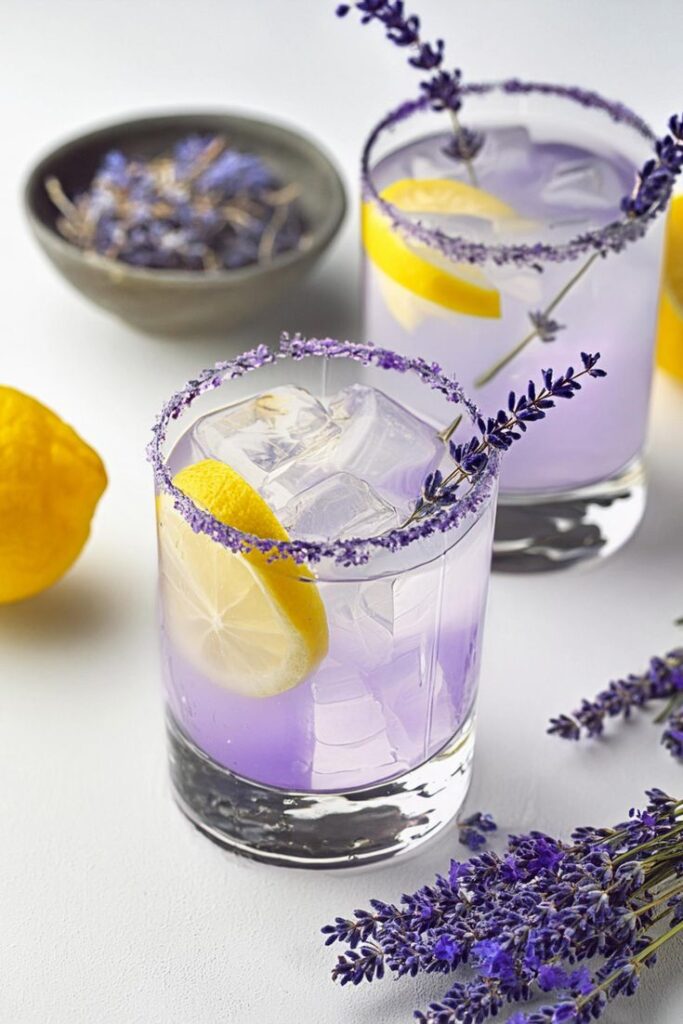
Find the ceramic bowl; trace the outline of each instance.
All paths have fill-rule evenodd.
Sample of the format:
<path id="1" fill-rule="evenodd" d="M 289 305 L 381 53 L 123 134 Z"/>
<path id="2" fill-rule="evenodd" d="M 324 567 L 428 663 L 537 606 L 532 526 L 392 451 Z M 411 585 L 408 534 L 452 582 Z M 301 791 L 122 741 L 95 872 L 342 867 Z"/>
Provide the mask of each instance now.
<path id="1" fill-rule="evenodd" d="M 25 204 L 32 231 L 45 254 L 65 278 L 87 298 L 137 328 L 150 333 L 180 336 L 224 331 L 258 313 L 284 293 L 294 289 L 327 248 L 341 225 L 346 206 L 344 187 L 332 162 L 314 141 L 291 129 L 266 120 L 224 113 L 195 113 L 146 117 L 113 124 L 85 134 L 63 144 L 43 157 L 32 170 L 25 185 Z M 310 245 L 305 249 L 282 253 L 266 266 L 255 265 L 234 270 L 186 271 L 139 268 L 83 250 L 63 238 L 55 227 L 59 214 L 46 192 L 45 179 L 55 175 L 68 196 L 86 190 L 104 154 L 112 149 L 149 157 L 169 149 L 178 139 L 193 133 L 226 135 L 236 147 L 264 157 L 284 182 L 297 181 L 302 189 L 299 201 L 310 233 Z"/>

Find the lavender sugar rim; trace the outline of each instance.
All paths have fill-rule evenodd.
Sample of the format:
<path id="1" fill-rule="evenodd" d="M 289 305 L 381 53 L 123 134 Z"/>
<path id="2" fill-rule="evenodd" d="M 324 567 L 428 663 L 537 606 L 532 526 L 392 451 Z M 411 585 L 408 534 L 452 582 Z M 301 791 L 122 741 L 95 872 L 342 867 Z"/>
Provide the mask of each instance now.
<path id="1" fill-rule="evenodd" d="M 431 109 L 429 97 L 425 96 L 401 104 L 380 121 L 369 135 L 362 152 L 361 165 L 361 180 L 364 198 L 374 203 L 391 221 L 393 225 L 407 240 L 420 243 L 437 250 L 449 260 L 480 265 L 491 259 L 496 264 L 529 265 L 539 269 L 542 262 L 559 263 L 576 259 L 585 253 L 598 252 L 602 254 L 621 251 L 627 244 L 641 239 L 651 223 L 661 211 L 661 207 L 638 216 L 625 216 L 600 228 L 582 233 L 564 243 L 502 244 L 488 244 L 470 241 L 460 236 L 452 236 L 438 229 L 431 229 L 413 221 L 394 205 L 381 198 L 372 180 L 371 161 L 376 143 L 385 130 L 392 128 L 416 114 Z M 655 143 L 656 135 L 646 122 L 627 106 L 607 99 L 595 92 L 575 87 L 511 79 L 498 82 L 470 83 L 462 86 L 462 93 L 483 96 L 495 91 L 511 94 L 537 93 L 559 97 L 605 113 L 614 121 L 629 126 L 650 143 Z"/>
<path id="2" fill-rule="evenodd" d="M 297 540 L 279 541 L 242 532 L 225 524 L 198 506 L 174 484 L 162 452 L 170 420 L 176 420 L 201 395 L 247 373 L 286 358 L 297 360 L 309 357 L 348 358 L 386 370 L 416 374 L 424 384 L 444 395 L 449 402 L 464 405 L 473 420 L 473 430 L 480 412 L 454 379 L 444 374 L 438 365 L 418 358 L 407 358 L 384 348 L 347 341 L 283 336 L 276 350 L 261 345 L 231 360 L 219 362 L 212 368 L 206 368 L 166 402 L 153 428 L 153 438 L 147 448 L 147 457 L 153 468 L 158 488 L 172 497 L 174 506 L 195 532 L 205 534 L 232 551 L 245 553 L 256 549 L 269 556 L 270 560 L 291 559 L 300 564 L 332 559 L 338 564 L 348 566 L 366 564 L 376 549 L 396 551 L 438 532 L 444 533 L 460 525 L 468 518 L 478 514 L 492 497 L 501 457 L 497 451 L 491 452 L 486 466 L 474 479 L 470 490 L 448 506 L 440 508 L 427 518 L 411 525 L 395 529 L 380 536 L 364 539 L 353 538 L 324 543 Z"/>

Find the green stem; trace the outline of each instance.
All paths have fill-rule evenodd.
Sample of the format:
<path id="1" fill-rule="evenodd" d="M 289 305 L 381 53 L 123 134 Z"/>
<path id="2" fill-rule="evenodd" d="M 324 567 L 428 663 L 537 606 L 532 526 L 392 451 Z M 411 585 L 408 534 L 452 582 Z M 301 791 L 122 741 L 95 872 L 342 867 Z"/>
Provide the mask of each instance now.
<path id="1" fill-rule="evenodd" d="M 449 426 L 445 428 L 437 434 L 438 439 L 447 444 L 462 420 L 463 416 L 462 413 L 453 420 Z"/>
<path id="2" fill-rule="evenodd" d="M 667 881 L 675 870 L 675 864 L 665 862 L 657 866 L 646 880 L 632 895 L 634 899 L 644 895 L 658 886 Z"/>
<path id="3" fill-rule="evenodd" d="M 653 845 L 671 837 L 683 831 L 683 822 L 675 826 L 664 836 L 657 836 L 648 841 L 637 846 L 616 857 L 613 863 L 615 867 L 626 861 L 631 860 L 634 854 L 648 849 Z M 683 849 L 676 851 L 672 851 L 672 855 L 683 856 Z"/>
<path id="4" fill-rule="evenodd" d="M 635 912 L 635 916 L 640 916 L 650 910 L 653 909 L 671 897 L 683 892 L 683 885 L 679 885 L 671 888 L 660 894 L 653 900 L 649 903 L 637 908 Z"/>
<path id="5" fill-rule="evenodd" d="M 629 963 L 636 967 L 650 957 L 653 953 L 677 934 L 683 930 L 683 920 L 667 931 L 630 959 Z M 623 970 L 622 966 L 606 978 L 586 995 L 578 999 L 576 1005 L 579 1010 L 593 999 L 598 992 L 608 990 L 610 986 L 619 976 Z"/>
<path id="6" fill-rule="evenodd" d="M 683 692 L 676 692 L 667 703 L 664 708 L 654 719 L 654 724 L 660 724 L 670 717 L 679 705 L 683 704 Z"/>
<path id="7" fill-rule="evenodd" d="M 478 377 L 474 383 L 476 388 L 482 387 L 488 383 L 524 349 L 539 333 L 538 329 L 534 328 L 525 337 L 483 374 Z M 549 304 L 542 312 L 543 317 L 549 316 L 588 270 L 598 257 L 600 253 L 594 253 L 566 283 Z"/>

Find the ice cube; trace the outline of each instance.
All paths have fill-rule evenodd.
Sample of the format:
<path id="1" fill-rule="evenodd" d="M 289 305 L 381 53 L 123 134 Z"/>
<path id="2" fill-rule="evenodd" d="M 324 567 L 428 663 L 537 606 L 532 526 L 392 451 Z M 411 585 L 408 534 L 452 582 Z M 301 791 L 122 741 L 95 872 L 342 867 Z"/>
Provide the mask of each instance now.
<path id="1" fill-rule="evenodd" d="M 484 143 L 476 158 L 476 172 L 479 183 L 492 172 L 498 182 L 504 181 L 508 174 L 518 174 L 527 171 L 531 164 L 533 144 L 528 129 L 520 125 L 494 126 L 484 130 Z"/>
<path id="2" fill-rule="evenodd" d="M 192 436 L 194 455 L 199 458 L 215 458 L 230 465 L 244 476 L 255 487 L 260 487 L 268 474 L 305 453 L 310 455 L 331 442 L 340 432 L 321 403 L 303 388 L 285 385 L 202 417 L 193 427 Z"/>
<path id="3" fill-rule="evenodd" d="M 378 495 L 368 483 L 346 472 L 336 472 L 320 480 L 291 499 L 280 511 L 280 519 L 290 534 L 298 539 L 314 541 L 329 541 L 342 538 L 376 536 L 400 525 L 399 515 L 396 509 Z"/>
<path id="4" fill-rule="evenodd" d="M 544 203 L 550 206 L 563 208 L 579 217 L 587 212 L 591 212 L 614 209 L 618 203 L 621 189 L 618 176 L 604 159 L 586 154 L 576 158 L 554 160 L 550 166 L 550 172 L 541 189 L 541 197 Z"/>
<path id="5" fill-rule="evenodd" d="M 265 476 L 259 488 L 262 495 L 271 507 L 280 515 L 282 511 L 296 496 L 322 481 L 335 471 L 331 466 L 330 455 L 339 436 L 340 431 L 325 438 L 322 442 L 303 449 L 294 457 L 285 461 L 271 473 Z"/>
<path id="6" fill-rule="evenodd" d="M 444 448 L 435 429 L 379 390 L 364 384 L 356 383 L 340 391 L 329 403 L 330 411 L 341 432 L 332 453 L 336 470 L 351 473 L 365 481 L 385 498 L 403 510 L 418 497 L 425 477 L 438 466 L 443 456 Z"/>
<path id="7" fill-rule="evenodd" d="M 400 167 L 402 175 L 394 171 L 394 179 L 401 176 L 419 179 L 453 177 L 469 182 L 467 168 L 463 161 L 455 160 L 445 152 L 452 137 L 450 133 L 439 133 L 425 138 L 407 148 Z M 484 129 L 484 144 L 476 157 L 477 178 L 491 170 L 499 170 L 502 164 L 506 170 L 519 170 L 529 165 L 531 142 L 529 132 L 525 126 L 494 126 Z M 469 124 L 467 128 L 476 129 L 476 125 Z"/>

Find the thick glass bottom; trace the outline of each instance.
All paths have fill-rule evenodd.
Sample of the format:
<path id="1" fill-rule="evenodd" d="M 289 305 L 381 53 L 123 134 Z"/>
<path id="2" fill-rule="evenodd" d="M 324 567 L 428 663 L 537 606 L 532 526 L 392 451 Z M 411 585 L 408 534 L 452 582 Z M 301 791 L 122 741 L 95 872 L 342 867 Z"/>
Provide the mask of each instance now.
<path id="1" fill-rule="evenodd" d="M 433 837 L 455 818 L 466 796 L 470 780 L 474 742 L 474 720 L 472 716 L 445 748 L 419 767 L 395 779 L 374 786 L 342 792 L 288 792 L 249 781 L 216 764 L 189 741 L 172 718 L 168 718 L 171 775 L 175 796 L 182 811 L 199 830 L 221 846 L 254 859 L 283 866 L 318 868 L 343 868 L 368 864 L 409 852 Z"/>
<path id="2" fill-rule="evenodd" d="M 612 555 L 632 537 L 641 521 L 646 506 L 646 486 L 644 470 L 640 459 L 636 459 L 618 475 L 585 488 L 565 493 L 540 494 L 515 496 L 502 493 L 499 498 L 493 549 L 493 567 L 495 571 L 516 572 L 539 572 L 570 568 Z"/>

